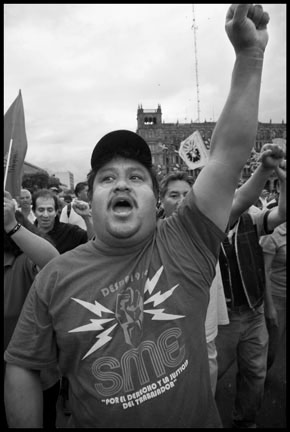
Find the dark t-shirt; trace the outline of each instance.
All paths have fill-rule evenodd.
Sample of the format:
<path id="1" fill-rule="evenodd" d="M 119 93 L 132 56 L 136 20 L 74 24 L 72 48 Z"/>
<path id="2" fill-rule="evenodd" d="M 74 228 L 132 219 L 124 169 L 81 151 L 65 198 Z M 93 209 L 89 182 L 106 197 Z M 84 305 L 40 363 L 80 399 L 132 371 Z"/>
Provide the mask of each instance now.
<path id="1" fill-rule="evenodd" d="M 65 252 L 73 249 L 78 246 L 87 242 L 88 241 L 87 232 L 81 228 L 76 225 L 60 222 L 57 216 L 55 220 L 54 228 L 46 234 L 52 239 L 52 240 L 55 247 L 59 252 L 61 254 Z"/>
<path id="2" fill-rule="evenodd" d="M 193 192 L 189 193 L 176 214 L 164 220 L 160 220 L 153 235 L 141 244 L 131 248 L 126 247 L 115 250 L 92 241 L 52 260 L 38 275 L 29 295 L 14 336 L 5 354 L 5 361 L 27 368 L 41 369 L 58 363 L 62 374 L 68 377 L 70 383 L 71 427 L 92 428 L 221 428 L 221 423 L 211 388 L 204 326 L 209 298 L 209 289 L 213 279 L 220 245 L 225 235 L 195 207 Z"/>
<path id="3" fill-rule="evenodd" d="M 37 273 L 37 266 L 23 253 L 22 253 L 16 257 L 11 254 L 5 254 L 4 257 L 4 350 L 6 349 L 12 335 L 27 295 Z"/>

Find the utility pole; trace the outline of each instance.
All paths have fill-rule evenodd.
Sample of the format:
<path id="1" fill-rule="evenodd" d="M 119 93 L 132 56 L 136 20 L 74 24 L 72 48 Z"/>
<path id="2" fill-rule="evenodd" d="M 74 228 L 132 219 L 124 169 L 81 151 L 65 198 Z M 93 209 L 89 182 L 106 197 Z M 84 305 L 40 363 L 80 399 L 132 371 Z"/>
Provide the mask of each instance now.
<path id="1" fill-rule="evenodd" d="M 197 37 L 196 33 L 198 28 L 196 24 L 195 17 L 194 4 L 192 5 L 193 19 L 193 23 L 192 27 L 194 34 L 194 44 L 195 64 L 196 82 L 197 102 L 197 121 L 200 122 L 200 106 L 199 91 L 199 87 L 198 68 L 197 47 Z"/>

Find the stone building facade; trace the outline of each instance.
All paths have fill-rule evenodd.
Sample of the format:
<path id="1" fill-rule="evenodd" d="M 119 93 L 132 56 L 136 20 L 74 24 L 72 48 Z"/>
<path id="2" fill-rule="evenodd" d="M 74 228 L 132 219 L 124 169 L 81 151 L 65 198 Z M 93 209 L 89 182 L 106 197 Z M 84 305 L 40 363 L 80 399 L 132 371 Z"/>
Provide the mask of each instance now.
<path id="1" fill-rule="evenodd" d="M 197 130 L 199 131 L 207 148 L 210 149 L 210 142 L 212 133 L 216 123 L 215 122 L 185 123 L 164 123 L 162 120 L 162 113 L 160 104 L 156 109 L 144 109 L 141 104 L 137 110 L 137 133 L 144 138 L 150 147 L 152 153 L 153 161 L 160 178 L 161 178 L 169 172 L 179 170 L 184 171 L 188 171 L 188 167 L 178 154 L 180 143 Z M 283 120 L 281 123 L 258 123 L 258 129 L 252 153 L 243 170 L 242 179 L 247 180 L 257 165 L 256 159 L 264 143 L 271 143 L 273 138 L 282 138 L 286 139 L 286 125 Z M 273 175 L 266 184 L 266 188 L 270 191 L 275 190 L 277 178 Z M 193 171 L 189 170 L 191 175 L 196 178 L 200 170 L 198 169 Z"/>

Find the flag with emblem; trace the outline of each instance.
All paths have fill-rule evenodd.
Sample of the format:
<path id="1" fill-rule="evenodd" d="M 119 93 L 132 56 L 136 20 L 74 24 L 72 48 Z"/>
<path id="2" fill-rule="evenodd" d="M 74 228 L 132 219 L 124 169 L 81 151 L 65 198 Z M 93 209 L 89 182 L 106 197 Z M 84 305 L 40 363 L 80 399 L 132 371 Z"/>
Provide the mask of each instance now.
<path id="1" fill-rule="evenodd" d="M 194 170 L 194 169 L 203 167 L 206 163 L 208 159 L 208 151 L 199 132 L 200 131 L 196 131 L 183 141 L 181 142 L 179 150 L 179 155 L 187 165 L 189 169 Z"/>

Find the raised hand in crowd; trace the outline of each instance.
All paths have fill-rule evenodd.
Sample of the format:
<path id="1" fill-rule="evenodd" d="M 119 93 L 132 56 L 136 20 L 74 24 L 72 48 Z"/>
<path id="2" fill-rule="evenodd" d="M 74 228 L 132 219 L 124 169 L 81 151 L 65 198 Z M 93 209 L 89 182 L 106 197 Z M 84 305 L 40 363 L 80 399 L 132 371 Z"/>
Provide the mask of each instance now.
<path id="1" fill-rule="evenodd" d="M 9 192 L 5 190 L 4 195 L 4 230 L 27 256 L 40 268 L 47 264 L 51 259 L 59 254 L 58 252 L 52 243 L 29 230 L 17 221 L 15 211 L 15 205 Z M 28 220 L 26 224 L 29 224 Z"/>

